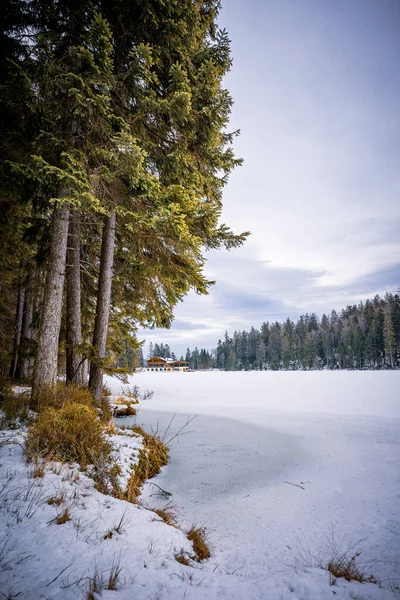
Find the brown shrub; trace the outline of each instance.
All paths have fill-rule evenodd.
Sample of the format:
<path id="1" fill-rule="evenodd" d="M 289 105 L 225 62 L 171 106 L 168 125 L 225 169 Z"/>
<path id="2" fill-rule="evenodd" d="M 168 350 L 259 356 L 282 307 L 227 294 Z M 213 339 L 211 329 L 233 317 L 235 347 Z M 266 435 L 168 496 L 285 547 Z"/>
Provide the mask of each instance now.
<path id="1" fill-rule="evenodd" d="M 54 459 L 66 462 L 77 462 L 84 468 L 98 457 L 104 455 L 108 456 L 111 450 L 110 445 L 106 443 L 103 437 L 101 424 L 98 419 L 95 407 L 79 403 L 65 402 L 61 408 L 47 407 L 39 414 L 37 419 L 29 428 L 26 440 L 25 450 L 28 460 L 36 456 L 50 456 Z"/>

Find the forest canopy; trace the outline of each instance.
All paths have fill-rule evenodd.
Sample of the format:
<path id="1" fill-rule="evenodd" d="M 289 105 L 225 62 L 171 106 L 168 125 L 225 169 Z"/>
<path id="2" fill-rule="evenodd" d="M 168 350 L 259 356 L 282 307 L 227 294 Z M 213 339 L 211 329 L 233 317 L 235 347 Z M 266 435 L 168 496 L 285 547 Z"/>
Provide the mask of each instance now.
<path id="1" fill-rule="evenodd" d="M 222 81 L 231 66 L 229 37 L 218 25 L 219 0 L 175 0 L 165 3 L 142 0 L 128 2 L 97 0 L 74 3 L 64 0 L 4 0 L 1 44 L 1 166 L 0 203 L 1 267 L 0 374 L 26 380 L 33 378 L 33 395 L 54 384 L 59 373 L 65 372 L 67 380 L 80 384 L 87 382 L 96 398 L 101 394 L 103 372 L 112 370 L 119 357 L 138 348 L 135 333 L 137 326 L 170 326 L 174 308 L 190 289 L 205 295 L 211 283 L 204 274 L 204 249 L 223 247 L 230 249 L 242 245 L 248 232 L 237 235 L 220 222 L 223 189 L 232 170 L 242 162 L 233 154 L 232 143 L 238 131 L 228 132 L 232 100 Z M 133 369 L 135 359 L 120 369 Z"/>

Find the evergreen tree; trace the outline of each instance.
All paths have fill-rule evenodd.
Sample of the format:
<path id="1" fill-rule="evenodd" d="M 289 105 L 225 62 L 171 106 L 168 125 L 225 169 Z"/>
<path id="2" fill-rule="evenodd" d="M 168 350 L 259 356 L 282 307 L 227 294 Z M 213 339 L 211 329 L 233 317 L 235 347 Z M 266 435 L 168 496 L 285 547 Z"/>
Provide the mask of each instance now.
<path id="1" fill-rule="evenodd" d="M 396 350 L 396 340 L 395 331 L 393 325 L 391 314 L 388 309 L 384 313 L 384 320 L 383 335 L 384 341 L 385 361 L 393 368 L 397 361 Z"/>

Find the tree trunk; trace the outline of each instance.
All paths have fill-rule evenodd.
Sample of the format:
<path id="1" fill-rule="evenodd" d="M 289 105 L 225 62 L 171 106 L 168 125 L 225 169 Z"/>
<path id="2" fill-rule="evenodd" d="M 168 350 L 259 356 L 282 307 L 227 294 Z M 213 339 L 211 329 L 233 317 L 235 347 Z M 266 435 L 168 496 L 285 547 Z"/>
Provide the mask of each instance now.
<path id="1" fill-rule="evenodd" d="M 19 375 L 17 371 L 19 360 L 21 337 L 23 317 L 24 302 L 25 296 L 25 287 L 20 281 L 18 288 L 17 308 L 16 313 L 15 328 L 13 350 L 13 354 L 11 366 L 10 371 L 10 377 L 13 378 Z"/>
<path id="2" fill-rule="evenodd" d="M 70 215 L 67 255 L 66 280 L 67 287 L 66 300 L 66 378 L 68 382 L 72 382 L 79 385 L 83 385 L 83 376 L 81 358 L 77 347 L 82 343 L 81 320 L 81 293 L 80 270 L 80 215 L 77 210 L 73 210 Z"/>
<path id="3" fill-rule="evenodd" d="M 55 386 L 57 374 L 58 343 L 60 330 L 64 281 L 65 277 L 66 253 L 68 236 L 69 204 L 65 202 L 61 205 L 56 206 L 53 213 L 50 251 L 48 263 L 42 310 L 37 352 L 34 371 L 32 395 L 35 399 L 43 389 L 49 386 Z"/>
<path id="4" fill-rule="evenodd" d="M 83 361 L 82 368 L 82 385 L 85 386 L 88 384 L 89 374 L 89 362 L 87 358 Z M 89 345 L 91 341 L 90 339 L 86 341 L 88 345 Z"/>
<path id="5" fill-rule="evenodd" d="M 106 218 L 103 230 L 101 253 L 99 281 L 98 288 L 96 311 L 93 340 L 93 345 L 96 350 L 96 355 L 91 362 L 90 371 L 89 386 L 96 400 L 100 399 L 102 393 L 103 379 L 103 370 L 100 362 L 105 358 L 107 334 L 111 299 L 111 289 L 113 269 L 115 226 L 116 218 L 114 209 L 111 209 L 109 217 Z"/>
<path id="6" fill-rule="evenodd" d="M 32 329 L 33 309 L 33 295 L 34 297 L 33 287 L 35 276 L 34 267 L 31 267 L 28 273 L 25 292 L 24 310 L 22 327 L 21 338 L 20 364 L 19 371 L 21 379 L 25 380 L 30 378 L 33 362 L 33 333 Z"/>

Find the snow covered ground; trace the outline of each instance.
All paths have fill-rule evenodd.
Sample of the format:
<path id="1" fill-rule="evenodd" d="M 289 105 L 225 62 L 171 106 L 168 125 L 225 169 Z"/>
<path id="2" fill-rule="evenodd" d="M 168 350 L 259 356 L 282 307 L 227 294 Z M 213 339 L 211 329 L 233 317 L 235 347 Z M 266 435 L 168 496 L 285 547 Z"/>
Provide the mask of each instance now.
<path id="1" fill-rule="evenodd" d="M 399 598 L 400 572 L 400 426 L 399 374 L 395 372 L 292 372 L 230 373 L 210 372 L 202 373 L 139 373 L 131 380 L 142 389 L 154 389 L 154 397 L 141 405 L 137 417 L 118 420 L 125 425 L 133 421 L 166 434 L 166 441 L 187 422 L 187 415 L 198 415 L 181 434 L 170 442 L 171 461 L 153 481 L 173 495 L 164 501 L 154 486 L 147 485 L 142 498 L 145 505 L 151 507 L 175 504 L 183 527 L 194 522 L 207 528 L 212 550 L 211 560 L 188 567 L 175 562 L 175 553 L 192 551 L 183 533 L 161 522 L 154 512 L 99 494 L 82 472 L 76 482 L 73 474 L 51 472 L 41 479 L 32 479 L 32 469 L 24 464 L 19 444 L 0 446 L 1 488 L 11 479 L 3 494 L 11 502 L 0 502 L 1 524 L 0 536 L 7 543 L 4 552 L 0 541 L 0 591 L 5 597 L 63 599 L 71 600 L 82 596 L 97 567 L 106 582 L 114 560 L 122 565 L 118 591 L 103 591 L 101 598 L 122 600 L 213 599 L 261 600 L 390 599 Z M 334 586 L 327 572 L 314 565 L 330 560 L 335 545 L 343 550 L 364 538 L 360 563 L 383 582 L 383 586 L 337 580 Z M 59 526 L 52 522 L 59 509 L 45 500 L 64 488 L 73 520 Z M 109 539 L 103 536 L 117 525 L 124 513 L 124 526 Z M 129 442 L 124 441 L 123 456 L 132 461 Z M 121 392 L 118 380 L 107 381 L 115 394 Z"/>

